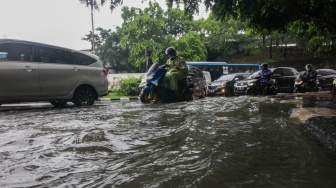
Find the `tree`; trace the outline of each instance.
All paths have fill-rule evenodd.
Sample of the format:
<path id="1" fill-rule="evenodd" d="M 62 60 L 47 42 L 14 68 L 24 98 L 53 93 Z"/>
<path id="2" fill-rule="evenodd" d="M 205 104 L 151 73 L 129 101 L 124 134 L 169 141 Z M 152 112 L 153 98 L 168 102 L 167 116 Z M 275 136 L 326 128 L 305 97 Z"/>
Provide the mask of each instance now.
<path id="1" fill-rule="evenodd" d="M 166 32 L 165 22 L 163 18 L 163 11 L 159 4 L 155 3 L 149 2 L 149 7 L 144 9 L 143 11 L 140 9 L 124 7 L 123 9 L 122 18 L 124 19 L 124 23 L 122 25 L 122 37 L 120 42 L 123 49 L 127 49 L 130 51 L 129 58 L 129 62 L 136 67 L 141 67 L 145 68 L 146 61 L 145 50 L 149 51 L 152 55 L 150 57 L 154 63 L 163 57 L 162 49 L 164 48 L 164 44 Z"/>
<path id="2" fill-rule="evenodd" d="M 185 58 L 185 60 L 190 61 L 206 61 L 207 57 L 207 51 L 205 46 L 202 41 L 200 36 L 199 36 L 196 32 L 192 31 L 186 34 L 186 35 L 182 37 L 177 40 L 172 37 L 170 34 L 167 38 L 167 43 L 178 51 L 178 55 L 179 55 Z"/>

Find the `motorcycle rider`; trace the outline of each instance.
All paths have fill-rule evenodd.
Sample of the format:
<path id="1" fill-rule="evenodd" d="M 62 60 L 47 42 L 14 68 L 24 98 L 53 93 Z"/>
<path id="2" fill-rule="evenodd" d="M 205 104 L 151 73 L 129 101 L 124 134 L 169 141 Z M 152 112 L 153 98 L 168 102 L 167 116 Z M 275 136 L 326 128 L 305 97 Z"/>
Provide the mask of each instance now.
<path id="1" fill-rule="evenodd" d="M 272 78 L 273 77 L 273 73 L 272 71 L 268 69 L 268 64 L 266 63 L 262 63 L 264 64 L 261 64 L 262 71 L 261 69 L 258 75 L 260 76 L 260 82 L 261 86 L 267 86 L 267 85 Z"/>
<path id="2" fill-rule="evenodd" d="M 182 57 L 178 56 L 177 55 L 176 51 L 173 47 L 169 47 L 165 50 L 165 54 L 168 59 L 166 63 L 168 65 L 167 70 L 171 74 L 166 75 L 165 79 L 169 81 L 170 83 L 170 87 L 173 93 L 173 95 L 177 96 L 179 95 L 178 90 L 178 82 L 184 79 L 187 79 L 188 71 L 185 60 Z"/>
<path id="3" fill-rule="evenodd" d="M 307 64 L 305 67 L 306 70 L 302 76 L 302 79 L 305 83 L 305 87 L 315 88 L 317 85 L 317 73 L 313 68 L 311 64 Z"/>
<path id="4" fill-rule="evenodd" d="M 305 67 L 306 71 L 303 75 L 302 78 L 306 81 L 316 81 L 317 77 L 317 73 L 314 69 L 313 71 L 313 68 L 311 64 L 307 64 Z"/>

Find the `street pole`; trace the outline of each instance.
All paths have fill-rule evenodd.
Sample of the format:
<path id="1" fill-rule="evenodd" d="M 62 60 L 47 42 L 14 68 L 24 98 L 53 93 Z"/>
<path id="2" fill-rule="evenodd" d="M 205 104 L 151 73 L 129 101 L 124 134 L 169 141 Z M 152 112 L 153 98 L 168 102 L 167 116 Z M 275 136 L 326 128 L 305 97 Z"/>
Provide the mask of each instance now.
<path id="1" fill-rule="evenodd" d="M 91 13 L 92 27 L 92 53 L 95 54 L 95 44 L 94 31 L 94 27 L 93 12 L 93 1 L 95 0 L 90 0 L 91 8 Z"/>

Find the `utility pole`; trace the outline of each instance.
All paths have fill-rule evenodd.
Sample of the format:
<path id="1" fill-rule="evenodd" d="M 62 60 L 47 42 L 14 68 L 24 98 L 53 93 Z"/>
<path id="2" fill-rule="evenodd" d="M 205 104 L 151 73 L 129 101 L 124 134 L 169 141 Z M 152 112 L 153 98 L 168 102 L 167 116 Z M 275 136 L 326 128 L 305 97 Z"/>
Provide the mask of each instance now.
<path id="1" fill-rule="evenodd" d="M 90 0 L 91 9 L 91 13 L 92 27 L 92 53 L 95 54 L 95 45 L 94 30 L 94 20 L 93 13 L 93 9 L 94 3 L 92 2 L 96 0 Z"/>

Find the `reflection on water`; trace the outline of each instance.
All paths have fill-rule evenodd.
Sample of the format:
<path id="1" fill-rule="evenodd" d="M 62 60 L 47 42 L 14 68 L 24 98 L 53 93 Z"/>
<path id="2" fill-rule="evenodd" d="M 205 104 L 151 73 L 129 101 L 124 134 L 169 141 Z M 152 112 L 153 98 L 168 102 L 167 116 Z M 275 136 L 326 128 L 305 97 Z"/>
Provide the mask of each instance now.
<path id="1" fill-rule="evenodd" d="M 17 111 L 0 112 L 0 187 L 63 187 L 67 186 L 90 187 L 227 187 L 336 187 L 336 156 L 321 146 L 309 135 L 303 132 L 299 123 L 288 117 L 293 104 L 282 104 L 263 97 L 246 97 L 220 98 L 216 97 L 185 103 L 150 105 L 144 105 L 137 101 L 118 103 L 92 107 Z"/>

